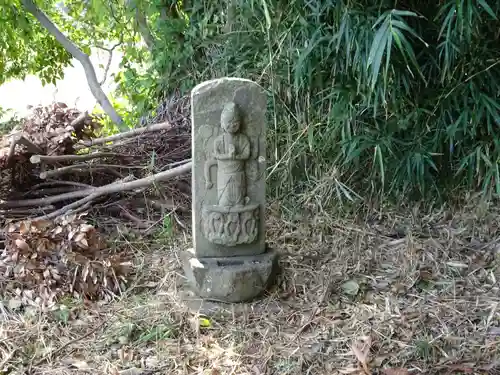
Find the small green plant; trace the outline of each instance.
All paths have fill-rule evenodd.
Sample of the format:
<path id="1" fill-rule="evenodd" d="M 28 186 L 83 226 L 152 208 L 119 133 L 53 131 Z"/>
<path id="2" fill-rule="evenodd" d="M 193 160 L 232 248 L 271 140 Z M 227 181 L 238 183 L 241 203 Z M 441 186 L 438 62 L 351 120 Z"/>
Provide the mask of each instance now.
<path id="1" fill-rule="evenodd" d="M 64 325 L 68 324 L 69 321 L 71 316 L 71 313 L 67 305 L 61 304 L 57 310 L 53 311 L 53 315 L 56 321 L 57 321 Z"/>
<path id="2" fill-rule="evenodd" d="M 164 216 L 162 222 L 162 226 L 158 233 L 157 238 L 158 240 L 162 242 L 168 240 L 172 238 L 173 231 L 173 227 L 172 218 L 168 215 Z"/>
<path id="3" fill-rule="evenodd" d="M 178 334 L 177 330 L 175 326 L 166 321 L 160 321 L 153 324 L 141 323 L 126 321 L 120 324 L 116 329 L 108 338 L 108 344 L 118 343 L 123 344 L 134 342 L 134 343 L 139 344 L 152 343 L 170 338 L 175 338 Z"/>
<path id="4" fill-rule="evenodd" d="M 138 336 L 136 341 L 142 343 L 154 343 L 163 340 L 176 337 L 176 331 L 171 325 L 167 324 L 159 324 L 147 328 L 142 331 Z"/>
<path id="5" fill-rule="evenodd" d="M 415 341 L 416 356 L 417 355 L 420 359 L 428 361 L 432 360 L 435 355 L 435 349 L 432 343 L 431 344 L 428 340 L 422 339 Z"/>

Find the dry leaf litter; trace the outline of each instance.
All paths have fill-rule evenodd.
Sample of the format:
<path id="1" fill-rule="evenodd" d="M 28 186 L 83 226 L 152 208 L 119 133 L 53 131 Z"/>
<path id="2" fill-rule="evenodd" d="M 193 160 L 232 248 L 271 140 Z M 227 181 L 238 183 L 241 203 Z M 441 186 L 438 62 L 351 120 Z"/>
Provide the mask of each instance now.
<path id="1" fill-rule="evenodd" d="M 125 374 L 129 373 L 187 375 L 224 374 L 247 375 L 367 375 L 421 375 L 499 374 L 500 368 L 500 217 L 498 208 L 493 205 L 481 212 L 479 203 L 472 201 L 451 214 L 446 210 L 415 214 L 409 210 L 387 211 L 350 219 L 333 219 L 327 215 L 306 216 L 288 221 L 283 211 L 270 210 L 267 221 L 269 245 L 280 250 L 282 271 L 276 286 L 265 298 L 248 304 L 227 306 L 212 304 L 201 305 L 186 298 L 182 286 L 182 268 L 177 256 L 190 244 L 190 239 L 178 238 L 168 246 L 156 249 L 143 241 L 121 240 L 143 256 L 144 269 L 138 269 L 137 289 L 110 304 L 65 302 L 71 317 L 62 322 L 43 315 L 35 319 L 20 315 L 9 320 L 9 331 L 2 333 L 5 353 L 15 352 L 7 364 L 25 370 L 29 364 L 19 353 L 36 353 L 32 372 L 38 374 Z M 27 342 L 44 342 L 31 347 Z"/>
<path id="2" fill-rule="evenodd" d="M 131 266 L 130 260 L 126 260 L 123 255 L 111 253 L 101 235 L 79 215 L 70 215 L 51 221 L 32 221 L 28 220 L 7 224 L 5 248 L 0 257 L 0 272 L 7 281 L 3 285 L 4 290 L 15 291 L 15 295 L 9 302 L 9 306 L 31 306 L 46 310 L 54 307 L 58 297 L 68 295 L 78 298 L 96 299 L 101 298 L 105 299 L 117 294 L 125 288 L 126 278 Z"/>

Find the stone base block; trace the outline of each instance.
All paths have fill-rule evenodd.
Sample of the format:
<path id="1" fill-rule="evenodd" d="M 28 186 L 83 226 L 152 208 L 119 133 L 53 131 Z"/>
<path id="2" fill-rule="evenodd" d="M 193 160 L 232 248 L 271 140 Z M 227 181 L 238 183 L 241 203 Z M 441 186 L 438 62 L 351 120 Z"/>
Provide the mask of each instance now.
<path id="1" fill-rule="evenodd" d="M 210 300 L 230 303 L 247 302 L 259 296 L 273 283 L 277 270 L 277 253 L 270 249 L 263 254 L 251 256 L 197 258 L 193 248 L 183 252 L 182 258 L 185 275 L 192 289 L 199 297 Z"/>

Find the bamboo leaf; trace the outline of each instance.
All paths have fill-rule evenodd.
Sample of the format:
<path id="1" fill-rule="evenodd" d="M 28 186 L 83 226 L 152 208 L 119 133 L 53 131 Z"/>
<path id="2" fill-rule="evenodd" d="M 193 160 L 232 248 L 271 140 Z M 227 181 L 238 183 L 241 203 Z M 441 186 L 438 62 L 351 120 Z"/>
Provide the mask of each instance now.
<path id="1" fill-rule="evenodd" d="M 478 2 L 480 5 L 480 6 L 484 8 L 484 9 L 493 19 L 498 20 L 497 16 L 496 15 L 492 9 L 485 0 L 478 0 Z"/>
<path id="2" fill-rule="evenodd" d="M 395 9 L 390 12 L 393 14 L 399 16 L 404 16 L 417 17 L 419 16 L 415 13 L 410 11 L 406 11 L 398 10 Z"/>
<path id="3" fill-rule="evenodd" d="M 388 39 L 388 22 L 384 22 L 375 35 L 369 55 L 368 62 L 368 66 L 372 66 L 372 70 L 371 85 L 372 89 L 374 88 L 377 80 L 384 53 Z"/>

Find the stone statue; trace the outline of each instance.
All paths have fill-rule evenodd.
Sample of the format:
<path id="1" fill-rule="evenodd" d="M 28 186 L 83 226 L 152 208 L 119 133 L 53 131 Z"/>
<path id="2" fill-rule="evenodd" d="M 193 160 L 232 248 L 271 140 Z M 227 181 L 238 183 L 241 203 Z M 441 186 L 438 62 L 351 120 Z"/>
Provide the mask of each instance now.
<path id="1" fill-rule="evenodd" d="M 229 246 L 254 242 L 258 235 L 257 223 L 259 219 L 258 215 L 252 212 L 260 209 L 258 205 L 250 204 L 250 199 L 247 195 L 247 182 L 252 183 L 246 173 L 246 163 L 250 160 L 251 152 L 251 142 L 249 137 L 242 132 L 242 119 L 237 105 L 232 101 L 225 104 L 221 112 L 220 121 L 220 127 L 223 131 L 213 141 L 213 157 L 205 162 L 204 172 L 206 189 L 212 189 L 214 184 L 211 175 L 211 167 L 217 167 L 217 204 L 203 207 L 204 234 L 213 243 Z"/>
<path id="2" fill-rule="evenodd" d="M 217 167 L 217 181 L 218 205 L 227 207 L 244 205 L 250 200 L 246 195 L 246 184 L 245 163 L 250 157 L 250 141 L 248 136 L 240 132 L 240 116 L 236 104 L 232 102 L 225 104 L 221 114 L 221 127 L 224 132 L 215 139 L 213 149 L 214 155 L 214 159 L 207 161 L 205 165 L 205 176 L 207 190 L 214 186 L 210 176 L 210 167 L 216 165 Z"/>
<path id="3" fill-rule="evenodd" d="M 193 167 L 192 174 L 193 206 L 193 248 L 183 253 L 184 270 L 190 285 L 199 296 L 220 301 L 235 302 L 251 299 L 262 293 L 272 280 L 277 266 L 277 254 L 265 243 L 265 173 L 266 167 L 265 140 L 266 118 L 265 114 L 267 95 L 259 85 L 249 80 L 234 78 L 223 78 L 205 82 L 195 87 L 191 92 L 192 150 Z"/>

